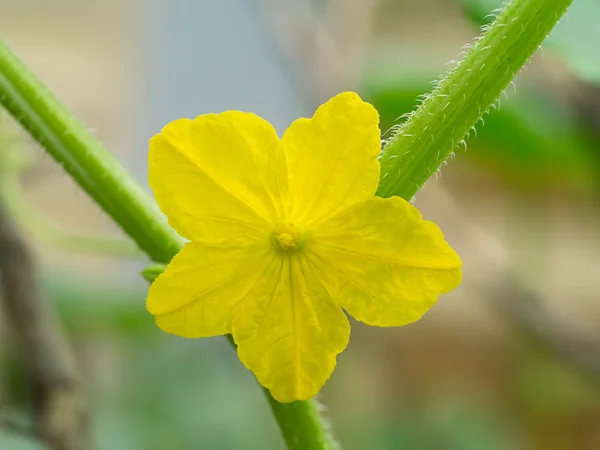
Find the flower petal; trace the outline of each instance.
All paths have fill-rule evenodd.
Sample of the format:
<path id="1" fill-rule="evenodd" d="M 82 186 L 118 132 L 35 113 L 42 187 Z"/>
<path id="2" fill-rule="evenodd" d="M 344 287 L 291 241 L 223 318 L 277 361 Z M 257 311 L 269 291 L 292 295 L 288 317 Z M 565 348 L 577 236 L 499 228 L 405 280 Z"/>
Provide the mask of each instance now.
<path id="1" fill-rule="evenodd" d="M 365 200 L 374 194 L 378 185 L 380 169 L 378 158 L 381 146 L 378 114 L 372 105 L 362 101 L 357 94 L 349 92 L 339 94 L 318 108 L 312 119 L 299 119 L 292 123 L 282 138 L 289 170 L 290 203 L 293 208 L 289 215 L 290 220 L 307 226 L 334 215 L 350 205 Z"/>
<path id="2" fill-rule="evenodd" d="M 270 228 L 281 207 L 280 193 L 285 191 L 287 181 L 284 156 L 280 141 L 275 130 L 269 123 L 255 115 L 236 111 L 230 111 L 219 114 L 207 114 L 193 119 L 179 119 L 167 125 L 162 132 L 151 139 L 149 155 L 149 181 L 161 210 L 168 216 L 170 225 L 187 239 L 192 240 L 214 236 L 219 239 L 232 231 L 247 232 L 257 228 Z"/>
<path id="3" fill-rule="evenodd" d="M 269 389 L 276 400 L 283 402 L 309 399 L 317 393 L 334 370 L 337 356 L 347 345 L 350 331 L 349 323 L 341 308 L 332 301 L 329 295 L 304 259 L 295 256 L 281 258 L 274 276 L 264 278 L 262 283 L 257 284 L 242 306 L 233 323 L 233 333 L 240 359 L 256 376 L 261 384 Z"/>
<path id="4" fill-rule="evenodd" d="M 156 323 L 163 331 L 185 337 L 207 337 L 231 333 L 232 319 L 241 301 L 265 275 L 274 258 L 274 254 L 269 252 L 268 245 L 262 245 L 249 241 L 246 246 L 223 248 L 208 247 L 200 243 L 190 242 L 175 256 L 165 271 L 151 285 L 147 301 L 147 310 L 155 316 Z"/>
<path id="5" fill-rule="evenodd" d="M 310 262 L 317 267 L 326 287 L 336 301 L 358 320 L 377 326 L 399 326 L 418 320 L 435 302 L 440 293 L 447 293 L 459 285 L 461 281 L 461 262 L 458 256 L 445 240 L 439 228 L 432 222 L 424 221 L 417 209 L 399 197 L 385 199 L 375 197 L 345 211 L 313 231 L 310 244 L 306 246 Z"/>

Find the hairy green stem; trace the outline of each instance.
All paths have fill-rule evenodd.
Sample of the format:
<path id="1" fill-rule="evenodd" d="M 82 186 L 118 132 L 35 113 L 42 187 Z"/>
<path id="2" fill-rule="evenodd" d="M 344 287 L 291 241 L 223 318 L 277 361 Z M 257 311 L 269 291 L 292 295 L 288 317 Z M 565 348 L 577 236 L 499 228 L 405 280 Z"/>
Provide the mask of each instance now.
<path id="1" fill-rule="evenodd" d="M 332 439 L 327 425 L 321 417 L 320 406 L 318 402 L 314 400 L 308 405 L 304 402 L 297 401 L 287 404 L 283 404 L 279 403 L 269 396 L 269 400 L 280 428 L 283 432 L 288 449 L 307 450 L 335 450 L 339 449 L 338 444 Z M 308 448 L 302 445 L 304 435 L 309 435 L 313 437 L 312 446 Z M 309 421 L 303 419 L 305 415 L 313 416 L 313 420 Z M 280 411 L 284 407 L 287 409 L 284 415 Z"/>
<path id="2" fill-rule="evenodd" d="M 381 160 L 382 168 L 382 177 L 377 194 L 383 197 L 395 195 L 410 200 L 425 183 L 440 167 L 456 147 L 463 142 L 470 131 L 500 96 L 507 86 L 536 50 L 572 2 L 572 0 L 512 0 L 496 18 L 483 35 L 448 75 L 443 78 L 385 146 Z"/>
<path id="3" fill-rule="evenodd" d="M 0 42 L 0 103 L 31 135 L 48 152 L 101 207 L 106 213 L 110 215 L 150 258 L 159 262 L 168 262 L 179 250 L 183 241 L 168 225 L 152 199 L 105 148 L 101 142 L 48 90 L 10 50 L 4 43 Z"/>
<path id="4" fill-rule="evenodd" d="M 50 154 L 100 206 L 106 213 L 110 215 L 150 258 L 158 262 L 168 263 L 182 246 L 183 240 L 168 224 L 154 202 L 97 139 L 39 80 L 11 51 L 4 43 L 0 42 L 0 103 Z M 334 445 L 313 401 L 305 401 L 286 404 L 279 404 L 265 391 L 289 450 L 329 450 Z"/>

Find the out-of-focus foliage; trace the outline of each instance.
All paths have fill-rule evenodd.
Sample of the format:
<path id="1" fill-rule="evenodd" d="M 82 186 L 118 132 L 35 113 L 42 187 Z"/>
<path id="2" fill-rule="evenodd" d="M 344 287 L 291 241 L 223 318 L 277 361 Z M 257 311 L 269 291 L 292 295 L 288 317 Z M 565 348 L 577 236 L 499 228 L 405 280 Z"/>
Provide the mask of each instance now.
<path id="1" fill-rule="evenodd" d="M 56 307 L 80 355 L 93 348 L 97 357 L 90 367 L 83 361 L 94 410 L 95 428 L 100 447 L 117 450 L 135 448 L 158 450 L 173 448 L 194 448 L 200 441 L 205 448 L 258 449 L 283 447 L 265 401 L 250 374 L 239 363 L 224 339 L 198 340 L 183 340 L 156 332 L 150 316 L 138 313 L 144 300 L 143 281 L 136 287 L 102 286 L 88 278 L 75 282 L 63 273 L 53 271 L 45 277 L 45 290 Z M 548 415 L 581 413 L 597 404 L 598 390 L 583 386 L 581 378 L 538 347 L 523 342 L 509 387 L 506 404 L 491 406 L 493 399 L 459 379 L 445 380 L 430 402 L 407 398 L 402 402 L 392 402 L 392 407 L 383 415 L 362 418 L 359 430 L 347 428 L 338 420 L 337 434 L 347 450 L 400 448 L 410 450 L 437 448 L 448 450 L 512 450 L 519 441 L 518 431 L 510 414 L 510 407 L 516 405 L 534 418 Z M 0 431 L 0 449 L 35 450 L 39 447 L 25 439 L 10 437 Z M 336 402 L 347 404 L 344 398 L 327 398 L 336 411 Z M 346 369 L 357 374 L 363 369 L 355 365 Z"/>
<path id="2" fill-rule="evenodd" d="M 600 15 L 600 3 L 596 0 L 575 0 L 564 17 L 552 32 L 544 44 L 544 48 L 554 52 L 565 62 L 576 75 L 590 82 L 600 83 L 600 59 L 598 51 L 598 44 L 600 40 L 600 29 L 598 22 Z M 461 0 L 467 15 L 474 23 L 482 25 L 491 21 L 494 16 L 489 13 L 503 6 L 503 0 Z"/>
<path id="3" fill-rule="evenodd" d="M 7 432 L 0 432 L 0 448 L 4 449 L 17 450 L 41 450 L 44 448 L 37 440 L 11 434 Z"/>
<path id="4" fill-rule="evenodd" d="M 584 414 L 588 411 L 594 411 L 600 401 L 600 391 L 596 379 L 583 377 L 562 361 L 549 357 L 537 346 L 524 340 L 519 353 L 522 370 L 518 371 L 515 378 L 515 384 L 517 396 L 522 402 L 523 408 L 532 414 L 547 415 L 555 414 L 572 415 Z"/>
<path id="5" fill-rule="evenodd" d="M 58 271 L 50 271 L 44 278 L 44 290 L 49 300 L 55 305 L 78 354 L 83 355 L 92 350 L 96 356 L 92 362 L 82 360 L 82 366 L 93 408 L 95 434 L 100 449 L 123 450 L 142 448 L 152 450 L 196 448 L 200 442 L 203 448 L 259 449 L 268 448 L 281 448 L 283 444 L 266 402 L 251 374 L 240 364 L 228 343 L 222 338 L 207 340 L 184 340 L 158 332 L 151 316 L 144 311 L 146 281 L 132 287 L 102 284 L 89 278 L 74 279 Z M 27 406 L 31 399 L 25 399 L 27 388 L 23 369 L 16 356 L 10 355 L 4 362 L 13 410 L 20 411 L 27 420 Z M 39 448 L 27 439 L 11 436 L 0 429 L 0 449 L 33 450 Z"/>
<path id="6" fill-rule="evenodd" d="M 579 185 L 588 183 L 594 176 L 594 164 L 590 164 L 596 151 L 591 141 L 576 118 L 572 110 L 543 93 L 530 89 L 520 90 L 518 96 L 513 95 L 501 102 L 501 107 L 484 118 L 485 126 L 480 125 L 469 140 L 469 151 L 460 155 L 462 160 L 470 160 L 484 165 L 486 169 L 495 172 L 508 182 L 544 189 L 548 184 L 571 182 Z M 411 112 L 417 104 L 416 99 L 430 90 L 430 85 L 425 81 L 414 81 L 398 79 L 394 80 L 373 71 L 365 86 L 368 97 L 380 112 L 383 131 L 403 121 L 402 115 Z"/>
<path id="7" fill-rule="evenodd" d="M 597 143 L 580 119 L 580 115 L 570 103 L 559 100 L 551 90 L 531 85 L 526 82 L 518 82 L 518 96 L 509 88 L 506 97 L 499 101 L 499 108 L 484 117 L 484 126 L 480 123 L 468 139 L 468 152 L 463 154 L 459 148 L 460 160 L 475 163 L 495 174 L 509 184 L 529 189 L 545 190 L 552 185 L 565 185 L 584 190 L 594 184 L 600 175 L 600 154 Z M 600 3 L 593 0 L 577 0 L 543 46 L 566 61 L 569 68 L 578 76 L 600 83 L 600 59 L 596 45 L 600 40 L 600 29 L 595 22 L 600 15 Z M 408 79 L 395 75 L 386 56 L 381 65 L 376 62 L 368 67 L 364 88 L 367 97 L 380 111 L 383 131 L 406 120 L 403 116 L 413 110 L 418 104 L 417 99 L 431 90 L 430 81 L 440 75 L 428 72 L 419 77 Z M 460 0 L 466 16 L 478 26 L 488 23 L 494 18 L 493 12 L 502 6 L 502 0 Z"/>

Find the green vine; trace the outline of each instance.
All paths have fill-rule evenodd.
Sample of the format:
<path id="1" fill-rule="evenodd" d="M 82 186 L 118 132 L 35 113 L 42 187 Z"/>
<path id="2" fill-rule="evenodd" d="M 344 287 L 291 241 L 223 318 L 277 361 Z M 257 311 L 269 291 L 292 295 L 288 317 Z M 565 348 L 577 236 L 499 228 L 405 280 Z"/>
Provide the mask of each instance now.
<path id="1" fill-rule="evenodd" d="M 395 195 L 410 200 L 461 143 L 498 98 L 540 45 L 569 6 L 573 0 L 513 0 L 503 10 L 466 55 L 437 85 L 416 110 L 388 141 L 381 160 L 382 176 L 377 195 L 384 197 Z"/>

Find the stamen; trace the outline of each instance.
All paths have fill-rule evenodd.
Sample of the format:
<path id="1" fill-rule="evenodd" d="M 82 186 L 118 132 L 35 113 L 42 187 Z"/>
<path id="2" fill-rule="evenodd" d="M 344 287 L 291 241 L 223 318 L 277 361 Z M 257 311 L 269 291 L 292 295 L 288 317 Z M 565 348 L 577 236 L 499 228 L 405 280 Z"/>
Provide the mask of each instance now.
<path id="1" fill-rule="evenodd" d="M 273 239 L 279 249 L 287 252 L 295 250 L 301 247 L 302 243 L 302 229 L 295 224 L 287 222 L 289 223 L 280 223 L 275 226 L 272 233 Z"/>

